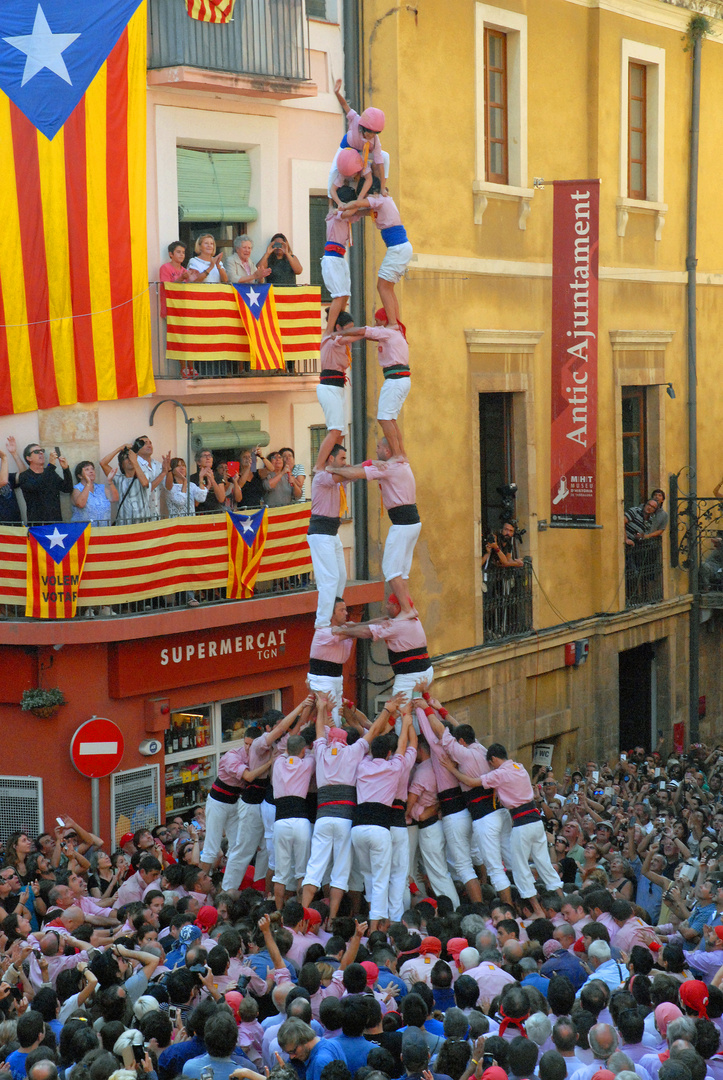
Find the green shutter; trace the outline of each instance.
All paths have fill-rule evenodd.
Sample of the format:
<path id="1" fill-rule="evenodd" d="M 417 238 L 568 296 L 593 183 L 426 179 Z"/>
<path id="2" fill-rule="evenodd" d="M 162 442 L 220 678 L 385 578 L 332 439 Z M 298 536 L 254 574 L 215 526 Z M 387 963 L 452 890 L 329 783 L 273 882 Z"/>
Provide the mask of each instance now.
<path id="1" fill-rule="evenodd" d="M 248 154 L 244 152 L 227 152 L 200 150 L 178 147 L 177 154 L 179 221 L 190 221 L 251 222 L 257 220 L 257 210 L 248 205 L 251 179 L 251 168 Z"/>

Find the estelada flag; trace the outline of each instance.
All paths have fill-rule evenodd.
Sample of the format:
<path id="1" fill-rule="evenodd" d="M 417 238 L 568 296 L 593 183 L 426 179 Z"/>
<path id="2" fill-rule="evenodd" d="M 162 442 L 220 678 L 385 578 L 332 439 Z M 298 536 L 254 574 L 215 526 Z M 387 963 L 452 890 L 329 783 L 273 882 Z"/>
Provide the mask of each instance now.
<path id="1" fill-rule="evenodd" d="M 251 368 L 255 370 L 283 370 L 285 366 L 282 343 L 273 290 L 273 286 L 266 284 L 235 284 L 239 309 L 249 341 Z"/>
<path id="2" fill-rule="evenodd" d="M 27 537 L 26 617 L 43 618 L 73 618 L 76 612 L 76 604 L 87 551 L 90 522 L 80 523 L 64 523 L 29 527 Z"/>
<path id="3" fill-rule="evenodd" d="M 247 515 L 227 511 L 228 564 L 227 595 L 229 599 L 244 599 L 252 596 L 267 537 L 267 511 L 266 507 L 251 515 Z"/>
<path id="4" fill-rule="evenodd" d="M 151 358 L 146 235 L 146 64 L 147 14 L 144 0 L 2 0 L 0 7 L 0 145 L 3 149 L 3 181 L 0 187 L 0 219 L 4 225 L 0 271 L 0 415 L 62 405 L 141 396 L 154 390 Z"/>
<path id="5" fill-rule="evenodd" d="M 232 18 L 235 0 L 186 0 L 188 15 L 192 18 L 200 21 L 212 23 L 228 23 Z"/>

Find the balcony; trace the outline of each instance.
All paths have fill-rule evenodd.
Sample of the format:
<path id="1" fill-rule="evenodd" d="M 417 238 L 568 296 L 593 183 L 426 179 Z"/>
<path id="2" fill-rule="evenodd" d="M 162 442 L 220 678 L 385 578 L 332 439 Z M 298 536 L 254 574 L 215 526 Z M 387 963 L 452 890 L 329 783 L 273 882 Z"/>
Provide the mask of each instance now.
<path id="1" fill-rule="evenodd" d="M 695 499 L 685 495 L 678 496 L 678 477 L 671 477 L 675 482 L 671 487 L 671 565 L 687 571 L 691 565 L 691 553 L 695 548 L 699 573 L 699 586 L 701 607 L 723 609 L 723 500 L 719 497 L 702 497 Z"/>
<path id="2" fill-rule="evenodd" d="M 209 24 L 190 18 L 182 0 L 149 0 L 148 9 L 148 85 L 171 85 L 186 89 L 198 89 L 240 95 L 262 95 L 279 100 L 316 95 L 317 87 L 309 78 L 307 27 L 303 0 L 236 0 L 233 18 L 228 24 Z"/>
<path id="3" fill-rule="evenodd" d="M 625 608 L 629 609 L 663 601 L 663 560 L 662 537 L 656 537 L 650 540 L 641 541 L 633 547 L 625 546 Z"/>
<path id="4" fill-rule="evenodd" d="M 507 568 L 494 565 L 489 566 L 486 573 L 486 591 L 483 597 L 483 628 L 485 644 L 495 644 L 505 640 L 521 636 L 533 631 L 532 589 L 532 562 L 529 556 L 523 558 L 523 568 Z"/>

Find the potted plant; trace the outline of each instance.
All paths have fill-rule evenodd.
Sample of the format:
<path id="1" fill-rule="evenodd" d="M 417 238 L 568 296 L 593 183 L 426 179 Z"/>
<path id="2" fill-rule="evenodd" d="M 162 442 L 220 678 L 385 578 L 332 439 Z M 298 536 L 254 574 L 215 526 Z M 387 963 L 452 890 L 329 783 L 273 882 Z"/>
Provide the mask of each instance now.
<path id="1" fill-rule="evenodd" d="M 22 692 L 21 710 L 31 712 L 36 716 L 42 718 L 49 718 L 54 715 L 58 708 L 67 702 L 63 694 L 58 688 L 36 688 Z"/>

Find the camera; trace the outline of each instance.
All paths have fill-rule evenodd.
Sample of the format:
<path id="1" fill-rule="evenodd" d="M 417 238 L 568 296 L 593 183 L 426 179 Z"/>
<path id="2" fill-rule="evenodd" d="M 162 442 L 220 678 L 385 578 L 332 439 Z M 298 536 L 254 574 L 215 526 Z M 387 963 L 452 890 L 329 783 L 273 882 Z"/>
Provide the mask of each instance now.
<path id="1" fill-rule="evenodd" d="M 284 245 L 283 241 L 279 240 L 277 240 L 272 243 L 272 248 L 278 250 L 282 250 L 284 246 Z"/>
<path id="2" fill-rule="evenodd" d="M 137 454 L 145 445 L 145 438 L 139 437 L 134 442 L 132 445 L 132 451 Z"/>

